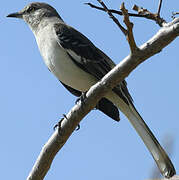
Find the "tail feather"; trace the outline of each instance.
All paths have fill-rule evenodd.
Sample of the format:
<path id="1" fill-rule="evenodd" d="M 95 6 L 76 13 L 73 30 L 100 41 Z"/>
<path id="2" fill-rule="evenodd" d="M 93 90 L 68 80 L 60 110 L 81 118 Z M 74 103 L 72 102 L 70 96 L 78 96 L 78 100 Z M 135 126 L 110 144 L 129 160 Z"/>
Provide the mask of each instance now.
<path id="1" fill-rule="evenodd" d="M 114 93 L 109 93 L 106 97 L 112 101 L 125 115 L 129 120 L 141 138 L 156 162 L 156 163 L 162 174 L 164 176 L 168 178 L 171 177 L 176 174 L 175 168 L 174 167 L 171 161 L 166 153 L 159 143 L 158 141 L 153 134 L 136 109 L 132 102 L 133 101 L 128 101 L 127 105 L 119 96 Z"/>
<path id="2" fill-rule="evenodd" d="M 154 159 L 155 160 L 158 167 L 163 175 L 168 178 L 171 177 L 176 174 L 175 169 L 170 159 L 153 134 L 138 112 L 133 104 L 129 104 L 130 109 L 129 109 L 127 114 L 126 115 L 133 126 L 136 130 L 139 135 L 142 139 L 144 143 L 147 147 Z"/>

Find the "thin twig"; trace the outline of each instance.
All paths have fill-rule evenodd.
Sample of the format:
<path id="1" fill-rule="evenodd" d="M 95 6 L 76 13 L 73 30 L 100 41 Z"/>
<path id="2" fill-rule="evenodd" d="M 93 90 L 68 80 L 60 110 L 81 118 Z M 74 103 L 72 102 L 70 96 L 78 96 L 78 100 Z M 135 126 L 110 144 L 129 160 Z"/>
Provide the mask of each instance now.
<path id="1" fill-rule="evenodd" d="M 127 13 L 130 15 L 128 16 L 135 17 L 139 17 L 144 18 L 155 21 L 158 25 L 159 24 L 160 27 L 162 27 L 164 22 L 167 22 L 162 18 L 157 16 L 159 15 L 152 13 L 148 11 L 150 13 L 143 13 L 139 12 L 141 13 L 137 12 L 140 14 L 131 13 Z M 90 6 L 92 8 L 94 8 L 102 11 L 106 11 L 105 9 L 95 5 L 91 3 L 84 3 Z M 120 15 L 122 15 L 122 12 L 117 10 L 109 9 L 108 8 L 108 12 Z M 140 7 L 136 6 L 138 5 L 134 5 L 133 10 L 139 11 L 135 9 L 137 7 L 138 7 L 137 9 Z M 140 9 L 144 9 L 142 8 L 140 8 Z"/>
<path id="2" fill-rule="evenodd" d="M 122 3 L 120 9 L 122 11 L 124 18 L 124 22 L 126 25 L 128 31 L 127 36 L 126 35 L 130 48 L 132 55 L 136 49 L 138 49 L 135 42 L 133 34 L 133 24 L 134 23 L 130 22 L 128 12 L 129 11 L 125 8 L 124 3 Z"/>
<path id="3" fill-rule="evenodd" d="M 133 34 L 133 24 L 130 22 L 128 12 L 125 8 L 124 3 L 122 3 L 121 8 L 120 7 L 121 12 L 124 17 L 124 22 L 126 25 L 127 29 L 125 29 L 113 15 L 109 10 L 105 4 L 102 0 L 97 0 L 103 7 L 104 9 L 113 20 L 118 26 L 126 37 L 130 47 L 131 53 L 133 54 L 136 49 L 138 49 L 135 42 Z"/>
<path id="4" fill-rule="evenodd" d="M 115 18 L 111 12 L 109 10 L 102 0 L 97 0 L 103 7 L 106 12 L 107 12 L 109 16 L 117 25 L 124 34 L 126 36 L 127 35 L 127 31 L 120 23 L 117 18 Z"/>
<path id="5" fill-rule="evenodd" d="M 160 18 L 161 5 L 162 5 L 162 0 L 159 0 L 158 11 L 157 10 L 157 14 Z"/>
<path id="6" fill-rule="evenodd" d="M 143 8 L 136 5 L 134 5 L 133 8 L 133 10 L 137 11 L 139 15 L 140 14 L 147 16 L 145 17 L 152 20 L 154 20 L 160 27 L 164 27 L 163 26 L 166 22 L 164 19 L 159 16 L 158 15 L 157 13 L 153 13 L 148 10 Z"/>
<path id="7" fill-rule="evenodd" d="M 85 3 L 83 4 L 88 5 L 92 8 L 94 8 L 105 12 L 105 9 L 101 7 L 95 5 L 91 3 Z M 108 11 L 115 14 L 123 16 L 121 15 L 123 15 L 121 11 L 116 10 L 112 9 L 108 9 Z M 129 16 L 134 17 L 141 17 L 146 18 L 145 15 L 138 14 L 132 13 L 128 13 Z"/>

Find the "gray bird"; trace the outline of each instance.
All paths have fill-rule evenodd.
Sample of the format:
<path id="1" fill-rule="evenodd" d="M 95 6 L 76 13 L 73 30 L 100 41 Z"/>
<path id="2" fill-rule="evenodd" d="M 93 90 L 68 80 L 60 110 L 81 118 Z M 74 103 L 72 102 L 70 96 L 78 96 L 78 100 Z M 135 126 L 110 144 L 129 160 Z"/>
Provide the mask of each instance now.
<path id="1" fill-rule="evenodd" d="M 39 49 L 45 63 L 48 68 L 72 94 L 79 96 L 83 93 L 89 90 L 89 88 L 102 78 L 107 73 L 115 66 L 115 63 L 104 53 L 99 49 L 85 36 L 64 22 L 55 9 L 51 6 L 45 3 L 34 2 L 28 5 L 19 12 L 10 14 L 6 17 L 14 17 L 24 19 L 31 29 L 35 37 Z M 155 160 L 162 174 L 167 178 L 171 177 L 176 173 L 173 165 L 166 153 L 140 115 L 134 106 L 132 98 L 128 91 L 126 81 L 123 81 L 97 103 L 97 108 L 115 120 L 119 122 L 119 115 L 118 108 L 124 113 L 140 136 Z"/>

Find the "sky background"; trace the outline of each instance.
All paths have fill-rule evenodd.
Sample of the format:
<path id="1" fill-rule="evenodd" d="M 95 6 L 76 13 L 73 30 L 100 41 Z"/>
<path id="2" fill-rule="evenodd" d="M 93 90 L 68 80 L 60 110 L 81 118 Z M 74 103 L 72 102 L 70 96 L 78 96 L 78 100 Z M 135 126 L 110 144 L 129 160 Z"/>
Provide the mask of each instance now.
<path id="1" fill-rule="evenodd" d="M 31 1 L 25 0 L 7 0 L 0 2 L 0 37 L 1 41 L 0 46 L 1 51 L 0 56 L 1 63 L 0 80 L 0 115 L 1 119 L 0 134 L 1 140 L 0 157 L 1 161 L 0 166 L 1 171 L 0 175 L 0 179 L 16 179 L 21 180 L 26 179 L 41 149 L 53 132 L 53 126 L 57 123 L 59 119 L 73 107 L 76 98 L 66 91 L 59 82 L 48 70 L 44 64 L 40 55 L 33 35 L 29 28 L 22 20 L 6 18 L 7 14 L 18 11 Z M 117 123 L 98 111 L 92 111 L 81 123 L 81 130 L 74 132 L 62 149 L 57 155 L 45 179 L 48 180 L 55 180 L 59 179 L 68 180 L 72 179 L 85 180 L 97 179 L 100 180 L 115 180 L 124 179 L 143 180 L 151 177 L 152 170 L 155 166 L 152 158 L 148 151 L 126 118 L 121 113 L 121 121 Z M 127 79 L 128 86 L 137 108 L 140 113 L 160 142 L 165 145 L 169 139 L 170 144 L 167 149 L 171 149 L 171 158 L 176 168 L 179 169 L 179 125 L 179 93 L 179 57 L 178 53 L 179 41 L 177 39 L 166 48 L 162 52 L 147 60 L 133 71 Z M 92 9 L 83 3 L 88 2 L 99 4 L 94 0 L 78 0 L 74 1 L 68 0 L 59 0 L 53 1 L 47 0 L 45 1 L 55 7 L 65 22 L 74 27 L 87 36 L 95 45 L 101 49 L 117 63 L 129 54 L 129 48 L 124 36 L 117 27 L 105 13 Z M 148 40 L 159 30 L 159 26 L 153 22 L 145 19 L 135 18 L 130 18 L 134 24 L 134 33 L 136 41 L 139 46 Z M 175 0 L 170 1 L 164 0 L 161 14 L 167 21 L 171 21 L 171 15 L 172 11 L 178 11 L 179 1 Z M 131 11 L 133 5 L 137 4 L 153 11 L 157 10 L 158 0 L 143 1 L 139 0 L 126 0 L 126 7 Z M 119 0 L 106 1 L 105 1 L 109 8 L 117 9 L 123 1 Z M 122 17 L 118 18 L 122 23 Z"/>

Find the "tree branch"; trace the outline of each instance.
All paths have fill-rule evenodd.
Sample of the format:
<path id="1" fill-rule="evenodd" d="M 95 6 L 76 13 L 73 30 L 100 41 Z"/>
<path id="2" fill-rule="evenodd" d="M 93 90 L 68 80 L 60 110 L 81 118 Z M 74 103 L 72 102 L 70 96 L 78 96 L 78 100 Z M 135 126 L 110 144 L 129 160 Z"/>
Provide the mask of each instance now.
<path id="1" fill-rule="evenodd" d="M 131 52 L 132 54 L 135 53 L 136 50 L 138 50 L 138 48 L 135 42 L 135 40 L 133 34 L 133 24 L 134 23 L 130 22 L 128 12 L 128 11 L 125 7 L 123 2 L 120 8 L 123 14 L 124 18 L 124 20 L 123 20 L 127 28 L 127 35 L 126 35 L 128 43 L 130 47 Z"/>
<path id="2" fill-rule="evenodd" d="M 162 4 L 162 0 L 159 0 L 158 11 L 157 10 L 157 15 L 160 16 L 160 13 Z"/>
<path id="3" fill-rule="evenodd" d="M 159 5 L 157 13 L 153 13 L 149 11 L 148 10 L 143 8 L 136 5 L 134 5 L 133 10 L 134 10 L 138 12 L 138 14 L 130 13 L 128 13 L 129 16 L 134 17 L 139 17 L 144 18 L 155 21 L 161 28 L 164 25 L 162 24 L 166 22 L 163 18 L 162 19 L 159 15 L 161 8 L 161 3 L 162 3 L 160 0 Z M 102 8 L 95 5 L 91 3 L 86 3 L 84 4 L 88 5 L 92 8 L 94 8 L 102 11 L 106 11 L 105 8 Z M 120 15 L 122 15 L 124 14 L 120 11 L 111 9 L 108 9 L 108 12 Z"/>
<path id="4" fill-rule="evenodd" d="M 128 33 L 127 31 L 120 23 L 117 18 L 115 18 L 111 12 L 109 10 L 105 4 L 102 0 L 97 0 L 103 7 L 106 12 L 107 12 L 109 16 L 115 23 L 116 25 L 117 23 L 117 25 L 123 33 L 126 37 Z"/>
<path id="5" fill-rule="evenodd" d="M 69 112 L 66 116 L 67 117 L 62 120 L 60 129 L 55 131 L 54 133 L 42 149 L 42 150 L 32 170 L 26 180 L 42 180 L 45 176 L 49 169 L 54 158 L 56 154 L 63 146 L 68 139 L 79 123 L 96 105 L 99 100 L 108 92 L 130 74 L 130 72 L 136 68 L 140 64 L 150 57 L 160 52 L 165 47 L 172 42 L 175 38 L 179 36 L 179 18 L 175 18 L 172 22 L 165 25 L 165 27 L 161 28 L 156 35 L 152 37 L 149 41 L 145 43 L 140 47 L 139 46 L 139 50 L 123 59 L 119 64 L 106 75 L 100 81 L 90 88 L 86 95 L 86 99 L 84 103 L 80 103 L 74 106 Z"/>
<path id="6" fill-rule="evenodd" d="M 101 7 L 95 5 L 91 3 L 83 3 L 87 5 L 88 5 L 92 8 L 100 10 L 105 12 L 105 9 Z M 137 17 L 148 18 L 144 15 L 142 15 L 133 13 L 129 13 L 128 12 L 129 16 L 133 17 Z M 116 10 L 112 9 L 107 9 L 112 13 L 117 14 L 122 16 L 123 15 L 121 11 Z"/>
<path id="7" fill-rule="evenodd" d="M 123 2 L 120 8 L 122 13 L 122 14 L 124 17 L 124 22 L 127 28 L 126 30 L 120 23 L 116 17 L 110 12 L 108 8 L 102 0 L 97 0 L 103 7 L 106 12 L 107 12 L 109 16 L 120 29 L 126 37 L 130 47 L 131 53 L 133 53 L 138 49 L 134 39 L 133 32 L 133 23 L 130 22 L 129 17 L 128 11 L 125 7 Z"/>
<path id="8" fill-rule="evenodd" d="M 157 13 L 153 13 L 148 10 L 143 8 L 136 5 L 134 5 L 133 8 L 133 10 L 137 11 L 139 15 L 140 14 L 146 16 L 146 18 L 154 21 L 161 27 L 163 27 L 165 25 L 166 21 L 162 18 L 160 16 L 158 13 L 160 12 L 161 5 L 159 5 L 159 9 Z"/>

